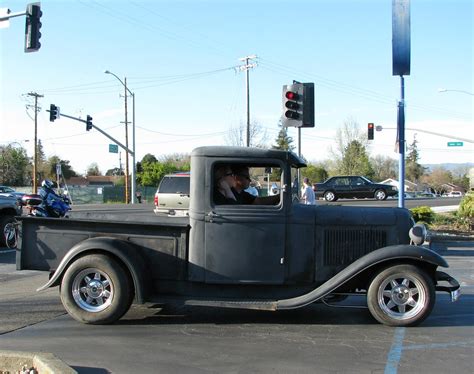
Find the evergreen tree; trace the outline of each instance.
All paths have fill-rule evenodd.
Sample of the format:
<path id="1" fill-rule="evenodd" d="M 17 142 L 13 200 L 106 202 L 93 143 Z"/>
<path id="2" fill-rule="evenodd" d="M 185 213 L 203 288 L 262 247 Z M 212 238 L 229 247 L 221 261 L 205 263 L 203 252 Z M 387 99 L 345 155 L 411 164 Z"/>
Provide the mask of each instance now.
<path id="1" fill-rule="evenodd" d="M 412 143 L 408 148 L 408 154 L 405 161 L 405 174 L 407 179 L 417 184 L 427 169 L 418 163 L 419 157 L 419 153 L 417 147 L 417 141 L 415 136 Z"/>
<path id="2" fill-rule="evenodd" d="M 296 147 L 292 144 L 293 142 L 293 138 L 289 136 L 288 135 L 288 128 L 284 126 L 283 127 L 280 122 L 280 125 L 279 123 L 280 130 L 277 137 L 274 142 L 277 143 L 271 147 L 274 149 L 291 151 Z"/>
<path id="3" fill-rule="evenodd" d="M 356 140 L 352 140 L 345 149 L 341 164 L 341 174 L 350 175 L 360 175 L 365 176 L 372 179 L 374 175 L 374 171 L 369 161 L 369 158 L 366 151 L 364 146 L 360 142 Z"/>

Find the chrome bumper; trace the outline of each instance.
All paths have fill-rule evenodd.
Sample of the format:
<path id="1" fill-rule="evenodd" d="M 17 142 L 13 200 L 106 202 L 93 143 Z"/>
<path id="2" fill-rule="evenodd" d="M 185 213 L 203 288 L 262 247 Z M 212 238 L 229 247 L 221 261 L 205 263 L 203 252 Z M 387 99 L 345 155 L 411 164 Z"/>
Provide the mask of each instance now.
<path id="1" fill-rule="evenodd" d="M 437 283 L 436 288 L 437 291 L 444 291 L 450 293 L 451 297 L 451 301 L 453 302 L 457 301 L 460 297 L 461 293 L 460 286 L 459 282 L 446 273 L 441 271 L 436 271 L 436 279 Z M 448 282 L 449 286 L 444 285 L 440 285 L 439 282 Z"/>

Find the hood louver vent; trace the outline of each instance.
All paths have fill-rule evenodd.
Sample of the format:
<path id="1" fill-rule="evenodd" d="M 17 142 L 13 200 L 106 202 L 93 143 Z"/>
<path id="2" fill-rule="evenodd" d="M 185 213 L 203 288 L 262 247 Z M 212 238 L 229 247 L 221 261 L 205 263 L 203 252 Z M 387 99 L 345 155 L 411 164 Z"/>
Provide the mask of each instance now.
<path id="1" fill-rule="evenodd" d="M 326 230 L 324 236 L 324 265 L 336 266 L 341 265 L 348 265 L 364 255 L 377 249 L 386 246 L 387 240 L 387 234 L 384 230 L 350 229 L 344 230 L 338 229 L 336 230 Z"/>

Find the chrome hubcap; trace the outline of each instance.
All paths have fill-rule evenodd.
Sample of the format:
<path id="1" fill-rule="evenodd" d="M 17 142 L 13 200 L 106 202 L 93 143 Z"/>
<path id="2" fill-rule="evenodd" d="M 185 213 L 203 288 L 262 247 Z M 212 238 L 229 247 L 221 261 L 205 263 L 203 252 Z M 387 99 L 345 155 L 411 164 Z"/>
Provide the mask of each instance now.
<path id="1" fill-rule="evenodd" d="M 112 302 L 114 294 L 114 290 L 110 279 L 106 273 L 94 268 L 87 269 L 84 269 L 75 276 L 72 286 L 72 294 L 76 303 L 80 308 L 89 312 L 99 312 L 107 308 Z"/>
<path id="2" fill-rule="evenodd" d="M 417 278 L 397 275 L 385 280 L 380 286 L 378 290 L 378 302 L 381 309 L 390 317 L 399 320 L 404 320 L 412 318 L 422 312 L 427 302 L 427 293 L 421 282 Z"/>

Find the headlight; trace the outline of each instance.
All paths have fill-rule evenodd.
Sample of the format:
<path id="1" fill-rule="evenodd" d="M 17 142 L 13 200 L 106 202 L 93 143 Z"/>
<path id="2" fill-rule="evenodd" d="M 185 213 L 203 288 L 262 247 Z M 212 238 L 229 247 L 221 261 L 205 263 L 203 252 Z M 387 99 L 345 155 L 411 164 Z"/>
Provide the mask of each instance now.
<path id="1" fill-rule="evenodd" d="M 419 245 L 423 244 L 426 238 L 427 232 L 425 225 L 420 223 L 417 223 L 410 229 L 409 234 L 411 241 L 411 243 L 415 245 Z"/>

